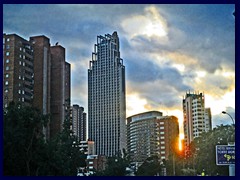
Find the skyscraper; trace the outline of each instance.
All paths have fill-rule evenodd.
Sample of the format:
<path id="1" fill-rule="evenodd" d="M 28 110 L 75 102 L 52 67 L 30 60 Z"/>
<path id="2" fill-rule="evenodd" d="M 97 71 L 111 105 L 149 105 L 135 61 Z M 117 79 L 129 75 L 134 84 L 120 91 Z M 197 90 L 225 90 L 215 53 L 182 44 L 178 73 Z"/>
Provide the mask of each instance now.
<path id="1" fill-rule="evenodd" d="M 162 113 L 157 111 L 150 111 L 143 113 L 137 114 L 127 118 L 127 149 L 131 159 L 131 162 L 134 162 L 138 164 L 142 164 L 147 158 L 155 155 L 159 157 L 159 159 L 163 159 L 168 160 L 170 154 L 171 156 L 178 146 L 179 134 L 179 130 L 178 119 L 174 116 L 162 116 Z"/>
<path id="2" fill-rule="evenodd" d="M 25 105 L 31 106 L 33 102 L 33 89 L 34 83 L 33 52 L 33 48 L 30 42 L 15 34 L 3 34 L 3 91 L 3 107 L 7 107 L 10 102 L 14 101 L 15 103 L 20 102 Z"/>
<path id="3" fill-rule="evenodd" d="M 126 147 L 126 121 L 125 123 L 126 115 L 125 90 L 125 67 L 123 64 L 123 60 L 120 56 L 119 45 L 119 39 L 116 31 L 111 35 L 106 33 L 105 36 L 97 36 L 97 43 L 94 47 L 94 51 L 92 54 L 92 59 L 89 66 L 88 73 L 88 127 L 89 139 L 95 141 L 96 149 L 96 154 L 100 155 L 113 156 Z"/>
<path id="4" fill-rule="evenodd" d="M 208 113 L 210 113 L 210 109 L 206 112 L 208 112 L 206 117 L 205 112 L 205 98 L 203 93 L 189 93 L 188 92 L 183 100 L 183 105 L 184 125 L 184 134 L 185 146 L 189 146 L 189 144 L 193 141 L 195 137 L 199 137 L 202 132 L 209 131 L 211 127 L 210 117 L 212 116 Z"/>

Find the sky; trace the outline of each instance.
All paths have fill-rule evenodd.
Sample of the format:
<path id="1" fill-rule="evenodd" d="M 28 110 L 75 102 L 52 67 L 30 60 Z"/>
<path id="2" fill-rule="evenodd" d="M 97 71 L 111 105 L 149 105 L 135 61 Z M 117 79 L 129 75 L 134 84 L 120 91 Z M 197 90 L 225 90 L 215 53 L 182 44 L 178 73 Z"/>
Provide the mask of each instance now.
<path id="1" fill-rule="evenodd" d="M 175 115 L 181 123 L 183 119 L 182 108 L 182 101 L 187 91 L 205 94 L 205 107 L 211 107 L 213 127 L 222 124 L 231 124 L 233 120 L 226 114 L 221 113 L 226 110 L 235 120 L 235 18 L 232 14 L 235 8 L 235 4 L 110 4 L 11 4 L 3 4 L 3 32 L 7 34 L 15 33 L 28 40 L 30 36 L 44 35 L 50 38 L 51 46 L 57 42 L 66 49 L 66 61 L 71 64 L 71 103 L 81 105 L 87 113 L 87 72 L 98 35 L 112 34 L 116 30 L 120 40 L 120 51 L 126 71 L 126 111 L 127 117 L 135 114 L 153 110 L 161 111 L 165 115 Z"/>

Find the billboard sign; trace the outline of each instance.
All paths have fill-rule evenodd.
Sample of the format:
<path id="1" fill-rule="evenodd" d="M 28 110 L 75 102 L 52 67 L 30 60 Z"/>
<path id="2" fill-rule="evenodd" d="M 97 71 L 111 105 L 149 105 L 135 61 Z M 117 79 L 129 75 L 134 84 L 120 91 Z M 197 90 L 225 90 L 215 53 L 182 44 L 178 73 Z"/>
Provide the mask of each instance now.
<path id="1" fill-rule="evenodd" d="M 235 145 L 217 145 L 216 148 L 216 164 L 219 165 L 228 165 L 235 164 Z"/>

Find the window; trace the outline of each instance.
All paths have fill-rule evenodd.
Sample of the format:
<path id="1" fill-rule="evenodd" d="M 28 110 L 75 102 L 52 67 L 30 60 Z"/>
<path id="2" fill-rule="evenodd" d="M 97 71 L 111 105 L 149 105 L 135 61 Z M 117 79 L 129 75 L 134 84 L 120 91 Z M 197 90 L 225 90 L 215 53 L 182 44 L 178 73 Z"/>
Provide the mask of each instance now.
<path id="1" fill-rule="evenodd" d="M 8 85 L 8 81 L 7 82 L 6 80 L 5 85 Z"/>
<path id="2" fill-rule="evenodd" d="M 6 66 L 6 70 L 9 70 L 9 66 Z"/>
<path id="3" fill-rule="evenodd" d="M 10 52 L 6 52 L 6 56 L 9 56 L 10 54 Z"/>
<path id="4" fill-rule="evenodd" d="M 21 65 L 21 61 L 19 61 L 19 65 Z"/>
<path id="5" fill-rule="evenodd" d="M 19 79 L 21 79 L 21 75 L 19 75 Z"/>
<path id="6" fill-rule="evenodd" d="M 164 129 L 164 126 L 161 126 L 160 129 Z"/>
<path id="7" fill-rule="evenodd" d="M 5 77 L 8 78 L 9 76 L 9 74 L 6 74 Z"/>
<path id="8" fill-rule="evenodd" d="M 160 122 L 160 124 L 164 124 L 164 122 Z"/>
<path id="9" fill-rule="evenodd" d="M 22 58 L 22 55 L 20 53 L 19 58 Z"/>
<path id="10" fill-rule="evenodd" d="M 7 42 L 11 41 L 10 40 L 10 38 L 7 38 Z"/>
<path id="11" fill-rule="evenodd" d="M 22 50 L 21 46 L 19 50 L 22 51 Z"/>
<path id="12" fill-rule="evenodd" d="M 18 93 L 21 94 L 21 90 L 19 90 Z"/>
<path id="13" fill-rule="evenodd" d="M 164 134 L 164 131 L 163 131 L 161 132 L 160 133 L 160 134 Z"/>
<path id="14" fill-rule="evenodd" d="M 25 66 L 25 62 L 23 62 L 23 66 Z"/>
<path id="15" fill-rule="evenodd" d="M 8 93 L 8 89 L 5 89 L 5 93 Z"/>
<path id="16" fill-rule="evenodd" d="M 10 45 L 6 45 L 6 49 L 10 49 Z"/>
<path id="17" fill-rule="evenodd" d="M 6 59 L 6 63 L 9 63 L 9 59 Z"/>
<path id="18" fill-rule="evenodd" d="M 22 98 L 22 102 L 24 102 L 24 98 Z"/>

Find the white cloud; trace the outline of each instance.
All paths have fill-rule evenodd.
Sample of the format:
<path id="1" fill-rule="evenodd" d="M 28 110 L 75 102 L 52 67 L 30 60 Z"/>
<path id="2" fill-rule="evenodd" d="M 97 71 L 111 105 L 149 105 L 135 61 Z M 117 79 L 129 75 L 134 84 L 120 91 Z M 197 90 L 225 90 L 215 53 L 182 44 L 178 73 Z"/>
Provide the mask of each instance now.
<path id="1" fill-rule="evenodd" d="M 156 7 L 154 6 L 148 6 L 150 7 L 146 7 L 144 11 L 144 14 L 139 14 L 130 16 L 129 18 L 125 19 L 121 22 L 121 25 L 125 32 L 129 34 L 130 38 L 131 39 L 132 39 L 137 36 L 144 36 L 151 37 L 153 36 L 158 37 L 167 36 L 167 26 L 166 21 L 159 13 Z"/>
<path id="2" fill-rule="evenodd" d="M 147 109 L 146 108 L 147 100 L 140 97 L 139 94 L 135 93 L 128 93 L 126 96 L 127 101 L 126 104 L 127 108 L 126 106 L 126 115 L 127 117 L 140 113 L 147 111 L 149 110 Z"/>

